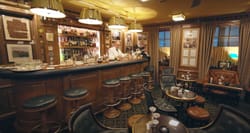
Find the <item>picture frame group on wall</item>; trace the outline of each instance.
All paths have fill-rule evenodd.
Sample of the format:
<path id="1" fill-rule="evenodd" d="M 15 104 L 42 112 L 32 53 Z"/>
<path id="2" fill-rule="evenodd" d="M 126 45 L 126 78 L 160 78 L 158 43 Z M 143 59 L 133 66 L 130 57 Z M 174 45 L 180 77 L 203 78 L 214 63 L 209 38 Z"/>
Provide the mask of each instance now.
<path id="1" fill-rule="evenodd" d="M 7 50 L 9 62 L 16 62 L 29 61 L 33 59 L 32 48 L 32 46 L 27 44 L 28 45 L 24 44 L 7 44 Z"/>
<path id="2" fill-rule="evenodd" d="M 197 67 L 198 54 L 199 40 L 199 35 L 200 29 L 198 28 L 186 28 L 188 29 L 183 29 L 182 39 L 181 56 L 181 66 L 193 67 Z"/>
<path id="3" fill-rule="evenodd" d="M 31 39 L 30 21 L 30 20 L 26 18 L 21 18 L 9 16 L 2 16 L 3 22 L 4 31 L 5 37 L 6 40 L 10 40 L 25 41 L 30 41 Z"/>

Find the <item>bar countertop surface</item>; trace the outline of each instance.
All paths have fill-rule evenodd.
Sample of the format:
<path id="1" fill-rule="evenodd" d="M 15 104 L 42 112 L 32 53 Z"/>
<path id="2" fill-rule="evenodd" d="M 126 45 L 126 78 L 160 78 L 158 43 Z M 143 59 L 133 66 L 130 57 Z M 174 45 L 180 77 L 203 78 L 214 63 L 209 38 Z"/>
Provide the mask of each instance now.
<path id="1" fill-rule="evenodd" d="M 54 65 L 52 69 L 46 68 L 48 69 L 43 69 L 35 71 L 16 71 L 5 69 L 0 69 L 0 78 L 19 79 L 24 79 L 41 78 L 47 76 L 57 76 L 64 75 L 70 73 L 86 72 L 91 71 L 102 69 L 104 69 L 121 66 L 127 65 L 141 63 L 149 61 L 146 59 L 138 59 L 140 60 L 136 60 L 118 61 L 114 61 L 106 63 L 85 64 L 79 65 Z"/>

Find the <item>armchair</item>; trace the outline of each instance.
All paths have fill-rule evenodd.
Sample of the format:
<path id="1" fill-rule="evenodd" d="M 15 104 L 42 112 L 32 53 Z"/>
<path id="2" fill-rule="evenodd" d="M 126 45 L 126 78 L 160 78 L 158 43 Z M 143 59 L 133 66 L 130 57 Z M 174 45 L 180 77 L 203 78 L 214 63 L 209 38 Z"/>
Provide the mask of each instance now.
<path id="1" fill-rule="evenodd" d="M 172 85 L 173 86 L 176 86 L 176 76 L 174 75 L 162 75 L 160 78 L 160 87 L 162 91 L 162 97 L 166 96 L 165 95 L 166 90 L 170 89 Z"/>
<path id="2" fill-rule="evenodd" d="M 161 70 L 161 75 L 168 75 L 173 74 L 174 70 L 174 68 L 172 67 L 167 67 L 169 68 L 165 68 Z"/>
<path id="3" fill-rule="evenodd" d="M 98 121 L 95 117 L 93 113 L 92 112 L 91 107 L 91 103 L 81 106 L 78 110 L 77 109 L 71 117 L 68 124 L 69 129 L 71 133 L 128 133 L 128 130 L 125 128 L 114 128 L 106 127 L 100 123 Z"/>
<path id="4" fill-rule="evenodd" d="M 216 118 L 212 122 L 205 126 L 200 128 L 190 128 L 189 131 L 191 133 L 249 133 L 250 131 L 250 117 L 245 114 L 239 111 L 235 108 L 225 105 L 220 105 L 220 109 L 218 113 Z"/>
<path id="5" fill-rule="evenodd" d="M 168 101 L 163 98 L 153 98 L 150 91 L 144 90 L 146 98 L 146 102 L 148 107 L 153 106 L 155 106 L 157 109 L 156 113 L 157 112 L 161 114 L 171 115 L 177 117 L 177 109 Z"/>

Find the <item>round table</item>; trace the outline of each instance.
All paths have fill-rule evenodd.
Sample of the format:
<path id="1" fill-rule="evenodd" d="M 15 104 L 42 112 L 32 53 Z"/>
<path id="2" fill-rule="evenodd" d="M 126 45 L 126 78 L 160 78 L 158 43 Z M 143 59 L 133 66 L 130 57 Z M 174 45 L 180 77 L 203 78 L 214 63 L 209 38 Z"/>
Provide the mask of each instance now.
<path id="1" fill-rule="evenodd" d="M 177 94 L 173 95 L 175 94 L 171 94 L 170 90 L 166 90 L 165 95 L 166 93 L 167 98 L 169 98 L 175 101 L 178 101 L 179 102 L 182 109 L 185 110 L 186 110 L 186 107 L 187 109 L 190 105 L 191 104 L 194 102 L 198 95 L 194 92 L 193 91 L 189 91 L 190 94 L 191 92 L 193 96 L 192 97 L 190 96 L 191 97 L 184 96 L 184 94 L 181 96 L 177 96 Z"/>
<path id="2" fill-rule="evenodd" d="M 190 91 L 188 92 L 193 93 L 193 97 L 187 97 L 183 95 L 184 96 L 180 96 L 174 95 L 170 93 L 170 90 L 166 90 L 166 94 L 168 97 L 173 99 L 176 100 L 184 102 L 191 102 L 195 100 L 197 96 L 196 93 L 192 92 L 194 91 Z"/>
<path id="3" fill-rule="evenodd" d="M 173 117 L 161 114 L 161 116 L 157 119 L 159 120 L 159 124 L 156 127 L 157 132 L 159 132 L 159 127 L 164 126 L 168 127 L 169 133 L 188 133 L 188 129 L 186 128 L 184 124 L 181 123 L 181 122 L 174 118 Z M 146 127 L 146 123 L 151 120 L 151 114 L 149 114 L 142 117 L 143 118 L 138 119 L 132 127 L 132 133 L 145 133 L 147 132 Z"/>

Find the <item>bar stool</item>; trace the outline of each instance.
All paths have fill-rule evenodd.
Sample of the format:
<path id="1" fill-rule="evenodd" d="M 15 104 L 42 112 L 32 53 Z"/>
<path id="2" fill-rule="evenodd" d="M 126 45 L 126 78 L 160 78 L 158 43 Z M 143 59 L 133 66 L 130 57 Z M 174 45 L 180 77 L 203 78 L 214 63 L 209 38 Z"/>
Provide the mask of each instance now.
<path id="1" fill-rule="evenodd" d="M 39 112 L 41 115 L 41 122 L 39 122 L 39 124 L 32 128 L 32 132 L 35 132 L 48 133 L 52 127 L 50 126 L 52 125 L 57 126 L 58 129 L 60 125 L 55 122 L 48 122 L 47 119 L 47 112 L 50 108 L 55 107 L 57 103 L 56 96 L 52 95 L 42 95 L 40 96 L 33 97 L 25 101 L 23 105 L 24 112 L 35 113 Z"/>
<path id="2" fill-rule="evenodd" d="M 139 89 L 143 88 L 143 79 L 141 75 L 139 74 L 133 74 L 131 75 L 132 83 L 132 89 L 131 91 L 132 97 L 133 98 L 129 99 L 129 102 L 133 104 L 137 104 L 141 103 L 141 99 L 139 98 L 138 98 L 141 93 L 141 90 Z"/>
<path id="3" fill-rule="evenodd" d="M 78 103 L 79 100 L 85 99 L 88 95 L 88 90 L 84 88 L 71 88 L 69 89 L 64 91 L 64 95 L 63 96 L 64 100 L 65 100 L 71 103 L 72 104 L 72 108 L 70 112 L 66 114 L 66 120 L 67 122 L 70 116 L 71 116 L 74 111 L 76 111 L 79 106 Z"/>
<path id="4" fill-rule="evenodd" d="M 149 80 L 151 76 L 150 77 L 150 72 L 147 72 L 145 71 L 140 73 L 142 76 L 144 80 L 143 88 L 150 91 L 149 82 Z"/>
<path id="5" fill-rule="evenodd" d="M 105 103 L 104 103 L 108 108 L 108 109 L 104 111 L 104 116 L 107 118 L 115 118 L 119 116 L 120 115 L 120 111 L 114 108 L 116 106 L 119 104 L 120 104 L 120 90 L 118 90 L 120 86 L 120 84 L 119 80 L 115 79 L 111 80 L 109 80 L 105 81 L 103 85 L 105 94 L 106 94 L 105 97 Z"/>
<path id="6" fill-rule="evenodd" d="M 131 82 L 131 78 L 127 76 L 126 77 L 122 77 L 118 80 L 120 80 L 120 85 L 122 90 L 121 91 L 122 93 L 120 99 L 122 102 L 118 107 L 118 109 L 120 109 L 122 111 L 126 111 L 130 109 L 132 108 L 130 107 L 132 107 L 130 103 L 127 102 L 127 100 L 131 98 L 130 92 Z"/>

